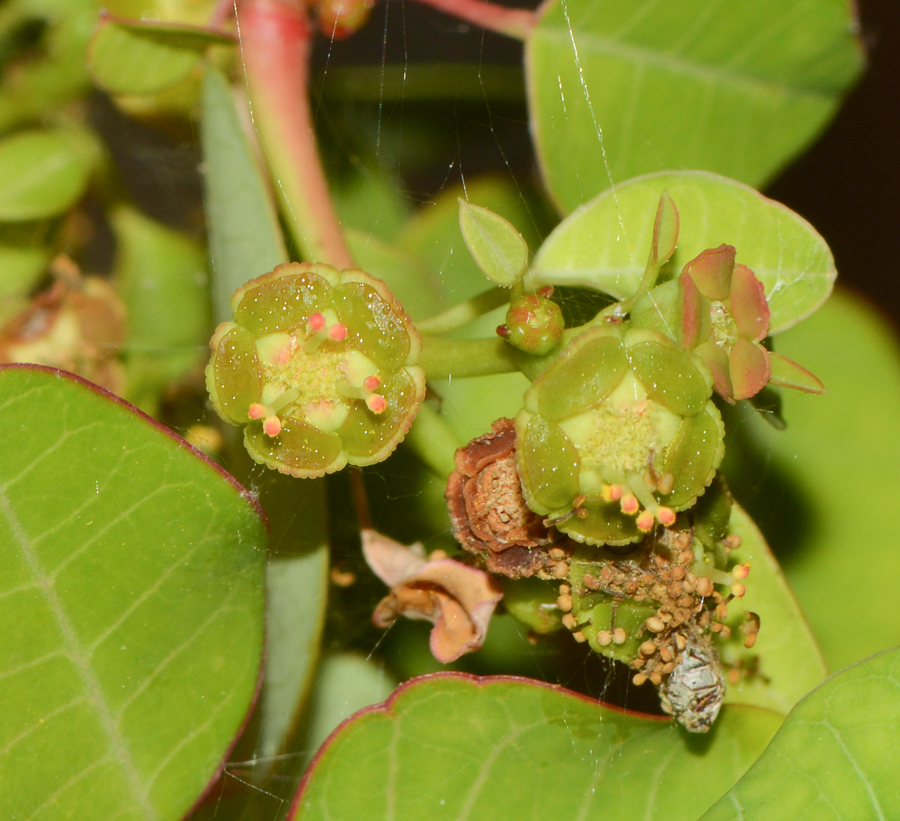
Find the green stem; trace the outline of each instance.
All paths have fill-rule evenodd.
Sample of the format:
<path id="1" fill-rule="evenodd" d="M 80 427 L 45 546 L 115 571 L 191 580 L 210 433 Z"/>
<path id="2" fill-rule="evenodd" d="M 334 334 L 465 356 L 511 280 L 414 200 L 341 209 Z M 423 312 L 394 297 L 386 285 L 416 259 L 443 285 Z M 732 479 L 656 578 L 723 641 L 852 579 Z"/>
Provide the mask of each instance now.
<path id="1" fill-rule="evenodd" d="M 445 13 L 492 31 L 517 39 L 524 40 L 534 26 L 536 14 L 530 10 L 509 8 L 480 0 L 418 0 Z"/>
<path id="2" fill-rule="evenodd" d="M 428 466 L 442 479 L 446 479 L 455 468 L 454 453 L 462 445 L 444 419 L 427 403 L 423 403 L 420 407 L 414 424 L 404 440 Z"/>
<path id="3" fill-rule="evenodd" d="M 420 333 L 433 335 L 446 333 L 461 327 L 484 314 L 509 302 L 509 290 L 500 288 L 493 288 L 428 319 L 417 322 L 416 326 Z"/>
<path id="4" fill-rule="evenodd" d="M 309 63 L 314 27 L 301 3 L 288 0 L 242 0 L 238 8 L 237 21 L 252 113 L 292 235 L 305 259 L 330 263 L 340 268 L 355 266 L 341 232 L 318 152 L 308 95 Z"/>
<path id="5" fill-rule="evenodd" d="M 501 339 L 453 340 L 424 336 L 422 353 L 419 362 L 429 380 L 449 378 L 461 378 L 519 371 L 514 349 Z"/>

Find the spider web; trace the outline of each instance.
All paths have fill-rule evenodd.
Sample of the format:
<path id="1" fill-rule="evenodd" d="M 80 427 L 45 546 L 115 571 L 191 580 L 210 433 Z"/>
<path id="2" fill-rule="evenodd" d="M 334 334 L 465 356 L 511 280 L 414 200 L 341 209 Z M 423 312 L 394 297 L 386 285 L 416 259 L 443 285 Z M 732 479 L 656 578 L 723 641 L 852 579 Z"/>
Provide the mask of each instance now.
<path id="1" fill-rule="evenodd" d="M 542 192 L 529 133 L 523 86 L 521 44 L 405 0 L 379 2 L 367 26 L 347 40 L 318 37 L 313 62 L 312 104 L 322 150 L 344 224 L 379 242 L 403 241 L 409 224 L 420 226 L 456 196 L 494 208 L 493 197 L 516 214 L 515 226 L 528 237 L 533 253 L 558 219 Z M 345 507 L 350 494 L 345 475 L 328 477 L 333 566 L 356 577 L 356 583 L 346 590 L 331 586 L 324 652 L 348 652 L 397 680 L 442 668 L 440 664 L 404 664 L 403 657 L 427 658 L 428 624 L 402 619 L 382 632 L 371 626 L 372 606 L 386 591 L 360 558 L 355 522 Z M 654 701 L 632 691 L 630 676 L 574 641 L 566 630 L 537 641 L 509 615 L 495 616 L 488 636 L 495 643 L 449 667 L 481 675 L 504 674 L 526 675 L 633 708 L 654 711 Z M 408 449 L 401 448 L 388 461 L 365 473 L 374 526 L 403 543 L 422 541 L 426 549 L 457 550 L 442 503 L 443 486 Z M 309 747 L 273 759 L 254 756 L 227 764 L 211 817 L 231 818 L 227 797 L 230 785 L 254 790 L 253 811 L 261 818 L 283 818 L 299 778 L 300 764 L 309 760 L 321 738 L 308 733 Z M 479 406 L 480 378 L 468 380 L 471 396 L 452 379 L 434 386 L 445 418 L 470 437 L 488 431 L 497 411 Z M 461 245 L 442 250 L 439 237 L 419 248 L 451 303 L 475 294 L 459 285 Z M 527 382 L 519 373 L 499 378 L 509 398 L 504 413 L 515 414 Z M 467 336 L 491 336 L 506 308 L 484 316 L 463 331 Z M 580 93 L 593 114 L 589 85 L 582 72 L 576 42 L 567 15 L 574 63 L 579 67 Z M 261 466 L 252 471 L 251 489 L 259 494 L 278 479 Z M 449 90 L 439 74 L 452 71 L 459 82 Z M 606 163 L 602 129 L 594 117 L 595 134 Z M 339 716 L 345 717 L 364 705 L 347 702 Z M 422 99 L 436 90 L 442 95 L 437 104 Z M 365 213 L 354 209 L 354 198 L 369 206 Z M 502 643 L 516 648 L 510 655 L 497 650 Z M 481 278 L 479 288 L 485 291 L 490 283 Z M 607 163 L 610 186 L 616 189 Z"/>

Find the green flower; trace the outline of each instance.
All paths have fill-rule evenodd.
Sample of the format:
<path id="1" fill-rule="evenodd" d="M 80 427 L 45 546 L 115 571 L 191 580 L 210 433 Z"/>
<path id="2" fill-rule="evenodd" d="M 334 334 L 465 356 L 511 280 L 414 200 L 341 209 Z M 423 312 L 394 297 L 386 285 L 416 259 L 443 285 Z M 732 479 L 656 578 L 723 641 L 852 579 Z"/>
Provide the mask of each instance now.
<path id="1" fill-rule="evenodd" d="M 811 373 L 792 361 L 768 350 L 761 344 L 769 332 L 770 311 L 763 284 L 747 266 L 735 263 L 736 249 L 724 244 L 716 248 L 705 250 L 686 264 L 680 276 L 653 289 L 637 303 L 630 314 L 634 326 L 651 328 L 674 338 L 699 356 L 712 374 L 716 392 L 730 403 L 753 397 L 768 383 L 818 393 L 824 391 L 821 382 Z"/>
<path id="2" fill-rule="evenodd" d="M 576 540 L 593 544 L 624 545 L 638 540 L 658 523 L 668 526 L 674 522 L 676 512 L 691 507 L 712 480 L 723 455 L 723 424 L 711 398 L 713 378 L 697 356 L 658 332 L 611 324 L 589 329 L 575 339 L 525 393 L 524 408 L 516 418 L 518 468 L 527 505 Z"/>
<path id="3" fill-rule="evenodd" d="M 421 344 L 418 332 L 382 282 L 359 270 L 339 270 L 319 263 L 290 263 L 245 284 L 230 299 L 234 321 L 220 324 L 211 341 L 212 357 L 207 368 L 207 386 L 215 409 L 225 421 L 244 427 L 244 443 L 254 460 L 280 472 L 303 478 L 322 476 L 350 464 L 367 465 L 385 460 L 409 430 L 425 391 L 424 372 L 416 366 Z"/>

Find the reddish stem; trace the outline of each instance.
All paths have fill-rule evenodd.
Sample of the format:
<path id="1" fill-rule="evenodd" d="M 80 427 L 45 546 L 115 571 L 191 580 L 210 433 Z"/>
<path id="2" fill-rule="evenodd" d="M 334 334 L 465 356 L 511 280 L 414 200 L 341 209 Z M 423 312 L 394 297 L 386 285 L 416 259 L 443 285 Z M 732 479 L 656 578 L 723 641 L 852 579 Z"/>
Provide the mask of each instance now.
<path id="1" fill-rule="evenodd" d="M 535 21 L 535 13 L 528 10 L 503 7 L 483 0 L 419 0 L 417 1 L 437 9 L 445 13 L 492 31 L 517 39 L 524 40 L 534 25 Z"/>
<path id="2" fill-rule="evenodd" d="M 301 3 L 288 0 L 242 0 L 238 8 L 238 28 L 252 114 L 291 232 L 305 259 L 329 263 L 339 268 L 354 267 L 354 262 L 343 238 L 329 192 L 317 147 L 308 94 L 309 62 L 314 27 Z"/>

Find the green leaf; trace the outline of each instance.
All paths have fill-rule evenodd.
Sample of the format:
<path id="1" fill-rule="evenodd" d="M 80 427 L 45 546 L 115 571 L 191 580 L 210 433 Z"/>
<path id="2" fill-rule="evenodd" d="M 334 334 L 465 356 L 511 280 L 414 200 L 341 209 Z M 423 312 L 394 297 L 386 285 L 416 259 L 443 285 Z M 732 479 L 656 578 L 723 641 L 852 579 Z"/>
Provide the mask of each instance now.
<path id="1" fill-rule="evenodd" d="M 158 92 L 174 85 L 188 75 L 197 64 L 206 48 L 211 45 L 233 45 L 235 41 L 230 35 L 207 29 L 177 23 L 118 19 L 107 15 L 100 22 L 89 46 L 88 63 L 95 82 L 105 90 L 113 94 L 148 94 Z"/>
<path id="2" fill-rule="evenodd" d="M 704 821 L 763 821 L 804 818 L 827 819 L 854 818 L 891 819 L 900 817 L 900 789 L 897 778 L 897 761 L 900 756 L 900 648 L 871 657 L 835 675 L 796 706 L 764 753 L 743 778 L 702 817 Z"/>
<path id="3" fill-rule="evenodd" d="M 528 247 L 523 237 L 509 221 L 486 208 L 469 203 L 459 197 L 459 223 L 463 238 L 473 258 L 487 278 L 497 285 L 508 288 L 517 284 L 524 274 L 528 263 Z"/>
<path id="4" fill-rule="evenodd" d="M 297 800 L 296 819 L 401 818 L 405 821 L 451 819 L 591 818 L 628 819 L 651 817 L 694 820 L 751 765 L 782 721 L 776 714 L 753 707 L 727 706 L 710 737 L 688 739 L 673 722 L 625 713 L 553 686 L 504 677 L 478 679 L 457 674 L 438 674 L 402 685 L 385 705 L 359 713 L 335 734 L 308 771 Z"/>
<path id="5" fill-rule="evenodd" d="M 4 180 L 0 192 L 0 221 L 22 221 L 54 216 L 64 212 L 83 195 L 95 163 L 96 147 L 93 141 L 81 132 L 62 130 L 35 130 L 21 132 L 0 140 L 0 179 Z"/>
<path id="6" fill-rule="evenodd" d="M 129 399 L 148 412 L 155 413 L 163 389 L 198 364 L 208 354 L 209 316 L 208 281 L 205 252 L 200 245 L 186 236 L 150 219 L 131 207 L 120 205 L 109 216 L 117 242 L 116 274 L 120 292 L 128 312 L 128 350 Z"/>
<path id="7" fill-rule="evenodd" d="M 835 670 L 897 643 L 897 620 L 891 615 L 900 563 L 896 534 L 900 533 L 900 506 L 891 501 L 900 497 L 900 438 L 897 434 L 897 409 L 900 405 L 900 349 L 893 331 L 878 313 L 854 296 L 838 291 L 814 316 L 778 339 L 777 350 L 820 376 L 828 393 L 816 395 L 793 391 L 781 391 L 786 430 L 776 431 L 749 407 L 737 418 L 725 419 L 730 432 L 724 469 L 736 498 L 742 502 L 772 545 L 821 645 L 830 669 Z"/>
<path id="8" fill-rule="evenodd" d="M 287 749 L 295 732 L 313 680 L 328 598 L 329 544 L 325 511 L 326 506 L 325 483 L 321 480 L 298 481 L 290 477 L 275 475 L 264 485 L 259 499 L 270 518 L 272 559 L 267 568 L 267 649 L 260 715 L 260 724 L 255 755 L 263 760 L 262 772 L 277 762 L 273 757 Z"/>
<path id="9" fill-rule="evenodd" d="M 665 169 L 698 168 L 716 172 L 760 187 L 813 139 L 836 111 L 841 95 L 861 73 L 864 58 L 853 8 L 844 0 L 802 0 L 788 4 L 775 0 L 738 4 L 688 0 L 667 4 L 644 0 L 627 3 L 598 3 L 593 0 L 547 0 L 525 46 L 529 104 L 540 165 L 552 196 L 562 212 L 569 212 L 604 189 L 631 177 Z"/>
<path id="10" fill-rule="evenodd" d="M 235 290 L 249 280 L 288 260 L 274 205 L 269 198 L 265 182 L 243 130 L 227 81 L 220 71 L 210 66 L 205 74 L 203 94 L 202 145 L 206 207 L 213 280 L 213 312 L 217 323 L 231 318 L 229 300 Z"/>
<path id="11" fill-rule="evenodd" d="M 176 819 L 184 815 L 213 776 L 245 718 L 256 690 L 263 645 L 263 571 L 265 530 L 259 512 L 240 485 L 172 435 L 115 398 L 74 377 L 50 369 L 16 366 L 0 369 L 0 548 L 2 559 L 0 694 L 4 708 L 0 724 L 0 783 L 11 786 L 0 794 L 2 817 Z"/>
<path id="12" fill-rule="evenodd" d="M 749 563 L 752 571 L 746 582 L 746 595 L 729 605 L 729 625 L 733 633 L 728 640 L 716 642 L 723 663 L 731 665 L 737 664 L 744 673 L 737 683 L 728 683 L 725 701 L 731 703 L 753 704 L 786 714 L 799 700 L 826 678 L 827 671 L 823 657 L 804 615 L 777 562 L 756 526 L 740 505 L 733 505 L 729 533 L 741 537 L 740 547 L 732 551 L 730 558 L 737 564 Z M 747 612 L 757 613 L 761 619 L 761 627 L 755 646 L 749 651 L 743 647 L 744 637 L 739 630 Z M 753 659 L 758 659 L 758 670 L 753 669 Z"/>
<path id="13" fill-rule="evenodd" d="M 782 205 L 737 182 L 705 172 L 691 171 L 654 174 L 632 180 L 600 195 L 563 221 L 550 235 L 535 257 L 532 272 L 542 284 L 581 285 L 598 289 L 621 299 L 632 295 L 638 288 L 652 242 L 653 218 L 661 191 L 667 188 L 681 216 L 677 251 L 662 271 L 675 273 L 702 251 L 726 243 L 737 247 L 737 262 L 749 266 L 764 284 L 771 312 L 770 333 L 780 332 L 812 313 L 830 294 L 836 274 L 833 259 L 825 241 L 805 220 Z"/>

